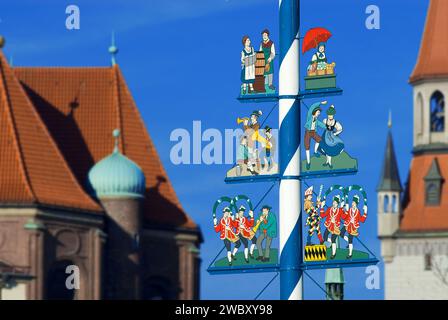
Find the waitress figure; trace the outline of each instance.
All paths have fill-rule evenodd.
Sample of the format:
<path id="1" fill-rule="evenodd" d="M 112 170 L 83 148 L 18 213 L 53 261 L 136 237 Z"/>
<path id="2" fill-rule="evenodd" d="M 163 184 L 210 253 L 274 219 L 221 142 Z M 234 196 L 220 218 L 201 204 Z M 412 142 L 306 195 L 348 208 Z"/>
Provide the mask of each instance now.
<path id="1" fill-rule="evenodd" d="M 249 88 L 249 93 L 254 93 L 253 85 L 255 78 L 255 68 L 256 54 L 253 47 L 251 45 L 251 41 L 248 36 L 244 36 L 242 40 L 243 48 L 241 52 L 241 64 L 242 68 L 241 73 L 241 78 L 243 93 L 244 95 L 246 92 L 248 86 Z"/>
<path id="2" fill-rule="evenodd" d="M 323 134 L 323 138 L 319 146 L 319 151 L 326 156 L 326 161 L 322 166 L 327 166 L 331 169 L 333 168 L 332 161 L 332 157 L 339 155 L 344 149 L 344 144 L 342 140 L 339 136 L 343 129 L 341 124 L 334 118 L 336 111 L 334 105 L 332 105 L 326 110 L 327 118 L 323 120 L 325 126 L 325 130 Z"/>
<path id="3" fill-rule="evenodd" d="M 318 44 L 317 51 L 312 57 L 311 61 L 309 64 L 308 69 L 307 67 L 308 72 L 316 72 L 316 70 L 326 70 L 327 66 L 327 59 L 325 51 L 326 47 L 325 43 L 322 42 Z"/>

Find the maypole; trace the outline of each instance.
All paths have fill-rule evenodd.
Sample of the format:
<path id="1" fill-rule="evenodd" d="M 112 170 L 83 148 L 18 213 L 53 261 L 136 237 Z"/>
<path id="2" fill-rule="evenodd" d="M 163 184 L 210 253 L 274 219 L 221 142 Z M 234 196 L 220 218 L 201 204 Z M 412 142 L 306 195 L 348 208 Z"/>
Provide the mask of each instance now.
<path id="1" fill-rule="evenodd" d="M 303 260 L 301 207 L 300 203 L 301 195 L 299 175 L 300 175 L 300 102 L 298 97 L 299 91 L 299 0 L 279 0 L 280 44 L 279 100 L 279 151 L 280 171 L 279 212 L 280 252 L 280 299 L 285 300 L 299 300 L 303 298 L 303 286 L 301 265 Z"/>
<path id="2" fill-rule="evenodd" d="M 309 109 L 302 99 L 315 99 L 342 95 L 342 89 L 336 86 L 335 63 L 326 63 L 325 44 L 332 35 L 329 30 L 319 27 L 308 30 L 303 38 L 302 54 L 312 49 L 316 50 L 304 76 L 305 90 L 300 90 L 299 71 L 300 54 L 299 45 L 300 0 L 279 0 L 279 7 L 279 78 L 278 95 L 272 83 L 273 67 L 272 63 L 275 56 L 274 42 L 269 38 L 269 29 L 262 30 L 262 41 L 259 51 L 255 52 L 247 35 L 242 38 L 243 48 L 241 52 L 241 81 L 240 94 L 237 99 L 242 103 L 261 103 L 278 102 L 279 116 L 278 166 L 272 165 L 271 150 L 276 143 L 269 134 L 271 127 L 262 127 L 270 112 L 260 126 L 258 119 L 262 114 L 261 110 L 255 110 L 249 117 L 236 119 L 238 124 L 243 123 L 247 136 L 242 135 L 239 147 L 241 152 L 236 165 L 227 171 L 225 183 L 246 183 L 279 181 L 279 219 L 270 205 L 265 205 L 258 216 L 254 217 L 256 206 L 245 215 L 246 207 L 236 208 L 235 203 L 239 200 L 249 200 L 248 196 L 222 197 L 214 204 L 213 213 L 225 198 L 230 207 L 225 208 L 219 224 L 214 213 L 214 228 L 226 245 L 212 261 L 207 270 L 212 274 L 226 274 L 276 272 L 275 276 L 257 296 L 257 299 L 280 273 L 280 299 L 285 300 L 303 300 L 303 278 L 304 270 L 358 267 L 377 264 L 379 259 L 361 242 L 356 232 L 358 226 L 352 226 L 348 232 L 345 228 L 345 213 L 352 212 L 362 223 L 367 217 L 367 196 L 364 189 L 357 185 L 344 186 L 332 185 L 326 192 L 321 203 L 323 184 L 318 195 L 306 180 L 356 174 L 358 170 L 358 161 L 349 156 L 342 141 L 339 141 L 339 153 L 324 144 L 329 128 L 318 118 L 326 102 L 314 102 Z M 264 167 L 257 155 L 258 147 L 250 146 L 247 139 L 252 130 L 257 133 L 267 162 Z M 309 237 L 304 247 L 302 228 L 303 224 L 301 202 L 306 195 L 306 214 Z M 306 132 L 307 161 L 301 161 L 301 129 Z M 335 248 L 333 243 L 341 236 L 351 245 L 351 249 Z M 307 117 L 302 129 L 301 121 L 301 104 L 308 108 Z M 232 212 L 239 215 L 238 229 L 234 227 L 236 234 L 232 232 Z M 311 131 L 315 142 L 315 155 L 310 157 L 309 147 Z M 331 104 L 325 111 L 328 119 L 334 119 L 335 107 Z M 354 236 L 367 251 L 353 250 Z M 272 240 L 276 237 L 279 229 L 279 251 L 271 247 Z M 254 226 L 250 231 L 241 227 L 243 221 L 250 221 Z M 321 235 L 321 216 L 326 219 L 325 232 Z M 343 193 L 344 199 L 336 197 L 331 198 L 329 193 Z M 259 205 L 276 184 L 272 185 L 258 203 Z M 321 138 L 317 132 L 318 127 L 326 129 Z M 312 243 L 311 238 L 315 233 L 320 243 Z M 301 182 L 308 187 L 304 195 L 301 190 Z M 256 244 L 247 245 L 256 236 Z M 229 235 L 221 232 L 226 225 Z M 225 247 L 227 251 L 226 256 L 220 256 Z M 246 247 L 239 254 L 241 243 Z M 338 159 L 332 164 L 331 158 Z M 322 141 L 320 150 L 318 140 Z M 260 135 L 263 129 L 265 136 Z M 318 283 L 306 273 L 316 284 Z"/>

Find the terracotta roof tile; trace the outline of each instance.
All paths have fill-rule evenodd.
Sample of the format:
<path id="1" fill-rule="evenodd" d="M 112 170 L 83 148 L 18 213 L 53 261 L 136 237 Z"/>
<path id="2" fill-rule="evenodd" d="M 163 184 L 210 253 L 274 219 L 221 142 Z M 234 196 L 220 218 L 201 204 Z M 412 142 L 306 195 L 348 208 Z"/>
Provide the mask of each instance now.
<path id="1" fill-rule="evenodd" d="M 429 154 L 414 157 L 412 161 L 409 176 L 407 189 L 409 201 L 403 211 L 403 217 L 400 226 L 400 231 L 444 231 L 448 230 L 448 190 L 447 182 L 442 184 L 441 201 L 439 206 L 429 206 L 425 205 L 425 183 L 424 178 L 430 169 L 435 157 L 437 157 L 441 174 L 446 181 L 448 174 L 448 154 L 433 155 Z"/>
<path id="2" fill-rule="evenodd" d="M 123 153 L 138 164 L 144 172 L 147 186 L 144 213 L 147 221 L 152 224 L 169 225 L 196 229 L 196 225 L 183 210 L 159 158 L 119 68 L 114 67 L 68 68 L 49 68 L 41 67 L 35 68 L 19 67 L 14 70 L 59 147 L 67 162 L 81 185 L 87 186 L 87 173 L 95 163 L 111 153 L 114 144 L 111 132 L 116 128 L 121 128 L 121 137 L 120 146 Z"/>
<path id="3" fill-rule="evenodd" d="M 410 78 L 410 82 L 413 82 L 425 79 L 431 79 L 444 77 L 448 77 L 448 65 L 446 61 L 448 54 L 448 1 L 444 0 L 431 0 L 428 11 L 424 32 L 416 65 Z"/>
<path id="4" fill-rule="evenodd" d="M 101 207 L 87 195 L 78 183 L 50 135 L 47 129 L 6 61 L 4 55 L 0 51 L 0 119 L 1 123 L 0 130 L 0 201 L 4 203 L 37 203 L 41 204 L 77 208 L 85 210 L 101 212 Z"/>

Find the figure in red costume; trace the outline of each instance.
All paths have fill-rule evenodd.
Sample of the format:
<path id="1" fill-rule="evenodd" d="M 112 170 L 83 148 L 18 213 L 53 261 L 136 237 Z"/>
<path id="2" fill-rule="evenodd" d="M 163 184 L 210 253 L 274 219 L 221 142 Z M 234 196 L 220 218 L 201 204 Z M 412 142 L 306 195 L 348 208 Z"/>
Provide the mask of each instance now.
<path id="1" fill-rule="evenodd" d="M 349 251 L 347 259 L 351 259 L 353 251 L 353 237 L 357 237 L 359 235 L 358 231 L 361 222 L 364 223 L 367 217 L 367 207 L 365 204 L 363 207 L 363 215 L 361 215 L 359 208 L 358 210 L 358 205 L 360 200 L 359 196 L 355 195 L 354 196 L 352 201 L 352 205 L 350 209 L 348 204 L 345 205 L 345 209 L 342 218 L 344 221 L 344 227 L 341 232 L 341 236 L 349 243 Z M 348 234 L 348 236 L 345 236 L 346 231 Z"/>
<path id="2" fill-rule="evenodd" d="M 235 234 L 234 230 L 238 228 L 238 222 L 235 220 L 233 218 L 232 212 L 228 206 L 223 209 L 223 216 L 219 222 L 219 224 L 216 218 L 213 219 L 214 227 L 215 231 L 220 234 L 220 239 L 223 240 L 225 246 L 227 250 L 227 256 L 230 267 L 232 264 L 232 259 L 236 260 L 235 255 L 239 248 L 241 244 L 239 237 Z M 234 243 L 235 245 L 232 255 L 231 248 L 231 244 Z"/>
<path id="3" fill-rule="evenodd" d="M 244 251 L 244 255 L 246 263 L 249 263 L 249 255 L 253 260 L 254 258 L 253 254 L 257 239 L 255 232 L 251 229 L 254 225 L 254 216 L 253 211 L 249 210 L 249 217 L 245 217 L 244 214 L 246 210 L 245 206 L 240 206 L 237 214 L 236 221 L 238 225 L 236 232 L 236 235 L 239 236 L 240 240 L 243 244 L 245 248 Z M 251 241 L 250 250 L 249 247 L 249 241 Z"/>
<path id="4" fill-rule="evenodd" d="M 336 241 L 341 232 L 340 227 L 341 222 L 341 218 L 344 214 L 343 205 L 344 207 L 344 201 L 341 202 L 340 195 L 335 195 L 337 196 L 333 197 L 332 206 L 324 210 L 325 201 L 322 202 L 320 212 L 320 216 L 325 219 L 324 225 L 326 229 L 324 233 L 324 239 L 330 242 L 331 246 L 332 252 L 330 259 L 334 259 L 336 255 L 336 251 L 337 247 Z"/>

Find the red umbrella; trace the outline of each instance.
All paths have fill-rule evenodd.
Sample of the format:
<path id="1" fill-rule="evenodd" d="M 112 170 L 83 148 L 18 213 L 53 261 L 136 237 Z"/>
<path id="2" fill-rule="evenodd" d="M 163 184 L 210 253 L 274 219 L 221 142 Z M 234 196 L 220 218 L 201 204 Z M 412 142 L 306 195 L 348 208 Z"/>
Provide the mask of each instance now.
<path id="1" fill-rule="evenodd" d="M 316 48 L 318 44 L 322 42 L 326 42 L 332 35 L 330 31 L 326 29 L 321 27 L 316 27 L 318 28 L 313 28 L 307 31 L 303 40 L 302 47 L 302 53 L 304 53 L 310 50 L 311 49 Z"/>

